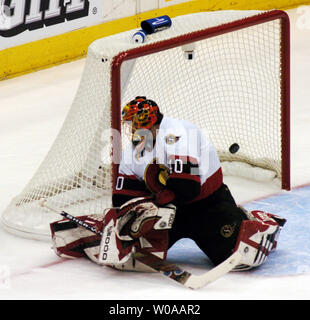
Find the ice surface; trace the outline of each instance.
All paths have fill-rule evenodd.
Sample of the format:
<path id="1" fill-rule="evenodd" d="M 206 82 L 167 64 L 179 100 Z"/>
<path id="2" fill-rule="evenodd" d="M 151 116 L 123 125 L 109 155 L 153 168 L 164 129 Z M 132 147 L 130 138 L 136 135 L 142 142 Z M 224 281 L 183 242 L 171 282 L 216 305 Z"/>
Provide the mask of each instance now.
<path id="1" fill-rule="evenodd" d="M 237 202 L 245 204 L 249 208 L 260 208 L 280 214 L 279 210 L 287 214 L 288 222 L 280 235 L 279 249 L 264 267 L 255 272 L 239 273 L 229 273 L 209 286 L 197 291 L 188 290 L 158 274 L 141 274 L 121 272 L 98 266 L 86 260 L 63 260 L 56 257 L 49 243 L 19 238 L 0 230 L 0 299 L 116 299 L 120 300 L 133 299 L 172 299 L 176 300 L 183 299 L 310 299 L 310 288 L 309 237 L 307 233 L 310 229 L 308 196 L 303 192 L 308 192 L 308 188 L 294 190 L 292 194 L 278 190 L 279 186 L 273 183 L 256 182 L 234 177 L 226 177 L 225 181 L 230 187 Z M 61 126 L 70 107 L 78 86 L 85 61 L 81 60 L 6 81 L 0 82 L 0 213 L 4 210 L 12 198 L 20 192 L 32 176 L 52 144 Z M 287 11 L 291 18 L 292 62 L 292 128 L 291 132 L 292 150 L 292 181 L 293 187 L 310 184 L 310 114 L 309 109 L 310 93 L 309 89 L 310 59 L 310 28 L 306 29 L 307 25 L 300 23 L 301 12 L 295 9 Z M 200 274 L 211 267 L 207 258 L 203 256 L 190 240 L 181 241 L 171 250 L 170 257 L 192 271 Z M 263 198 L 274 194 L 281 194 L 280 197 Z M 282 196 L 289 202 L 280 201 Z M 251 202 L 259 197 L 264 199 Z M 279 261 L 283 261 L 284 265 L 279 265 Z M 273 266 L 278 270 L 271 270 Z M 297 247 L 300 251 L 295 253 Z"/>

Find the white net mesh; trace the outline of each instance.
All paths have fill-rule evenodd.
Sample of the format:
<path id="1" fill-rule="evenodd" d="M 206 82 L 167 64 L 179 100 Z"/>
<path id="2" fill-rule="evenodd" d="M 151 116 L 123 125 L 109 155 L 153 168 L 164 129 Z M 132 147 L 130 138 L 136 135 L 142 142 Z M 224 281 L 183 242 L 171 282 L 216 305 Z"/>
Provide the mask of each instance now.
<path id="1" fill-rule="evenodd" d="M 275 171 L 277 176 L 281 178 L 281 77 L 280 66 L 281 26 L 280 19 L 271 21 L 195 42 L 193 59 L 187 59 L 182 46 L 147 55 L 125 62 L 122 67 L 122 105 L 139 95 L 143 95 L 157 102 L 161 110 L 165 115 L 193 122 L 206 132 L 219 153 L 221 160 L 236 160 Z M 2 216 L 2 223 L 8 230 L 36 238 L 49 237 L 49 223 L 60 218 L 56 215 L 40 205 L 40 199 L 44 198 L 49 206 L 61 211 L 65 210 L 74 215 L 102 213 L 106 207 L 111 205 L 112 176 L 110 131 L 111 127 L 111 65 L 113 58 L 120 53 L 136 47 L 129 39 L 134 32 L 130 31 L 95 41 L 89 48 L 86 65 L 79 88 L 71 109 L 55 142 L 39 169 L 20 195 L 15 198 Z M 146 45 L 169 39 L 174 37 L 260 14 L 255 11 L 221 11 L 223 12 L 200 13 L 175 18 L 170 29 L 149 36 Z M 238 143 L 240 150 L 234 154 L 229 153 L 229 147 L 234 143 Z"/>

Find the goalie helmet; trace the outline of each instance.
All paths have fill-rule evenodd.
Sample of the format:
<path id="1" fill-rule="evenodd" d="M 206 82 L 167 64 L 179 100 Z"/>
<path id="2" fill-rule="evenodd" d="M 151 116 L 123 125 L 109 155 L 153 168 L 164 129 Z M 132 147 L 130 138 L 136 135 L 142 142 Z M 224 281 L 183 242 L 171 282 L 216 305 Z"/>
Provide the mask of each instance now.
<path id="1" fill-rule="evenodd" d="M 122 110 L 122 121 L 123 125 L 126 121 L 133 121 L 133 119 L 136 113 L 139 111 L 138 106 L 140 102 L 146 101 L 146 97 L 144 96 L 138 96 L 133 100 L 132 100 L 126 104 Z"/>
<path id="2" fill-rule="evenodd" d="M 151 128 L 157 123 L 161 120 L 162 116 L 159 110 L 159 108 L 157 104 L 152 100 L 147 100 L 141 101 L 138 105 L 138 110 L 136 114 L 134 115 L 133 120 L 133 128 L 134 130 L 143 129 L 149 129 Z"/>

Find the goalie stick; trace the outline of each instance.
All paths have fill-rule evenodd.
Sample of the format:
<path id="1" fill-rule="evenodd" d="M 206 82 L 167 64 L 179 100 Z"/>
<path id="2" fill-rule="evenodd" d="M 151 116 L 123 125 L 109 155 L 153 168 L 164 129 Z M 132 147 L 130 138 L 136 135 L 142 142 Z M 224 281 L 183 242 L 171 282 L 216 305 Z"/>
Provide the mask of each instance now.
<path id="1" fill-rule="evenodd" d="M 198 289 L 203 287 L 213 282 L 225 274 L 231 271 L 234 267 L 238 265 L 242 257 L 241 253 L 237 251 L 235 252 L 228 258 L 220 264 L 209 271 L 201 275 L 194 275 L 174 264 L 169 263 L 169 262 L 158 257 L 142 249 L 137 248 L 134 255 L 135 259 L 148 266 L 154 270 L 175 281 L 189 288 L 194 289 Z"/>
<path id="2" fill-rule="evenodd" d="M 240 261 L 243 255 L 238 251 L 234 252 L 232 255 L 220 264 L 209 271 L 201 275 L 194 275 L 178 266 L 167 261 L 141 248 L 135 248 L 135 252 L 133 254 L 134 259 L 135 259 L 154 270 L 188 288 L 193 289 L 199 289 L 213 282 L 233 269 Z M 46 205 L 46 201 L 41 201 L 41 206 L 46 208 L 51 211 L 56 213 L 84 228 L 91 231 L 96 234 L 102 236 L 103 232 L 99 230 L 79 219 L 64 211 L 60 212 Z"/>

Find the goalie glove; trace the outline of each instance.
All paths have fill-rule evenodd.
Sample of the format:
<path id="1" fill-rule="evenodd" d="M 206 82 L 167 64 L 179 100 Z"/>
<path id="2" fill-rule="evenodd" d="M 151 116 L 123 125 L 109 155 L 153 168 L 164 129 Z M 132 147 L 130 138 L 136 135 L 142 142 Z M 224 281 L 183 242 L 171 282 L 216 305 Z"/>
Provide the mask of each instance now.
<path id="1" fill-rule="evenodd" d="M 127 202 L 119 208 L 116 227 L 117 233 L 120 239 L 127 240 L 140 238 L 143 235 L 154 229 L 155 230 L 166 230 L 171 229 L 174 221 L 175 215 L 175 207 L 171 204 L 164 207 L 157 207 L 154 203 L 150 198 L 136 198 Z"/>
<path id="2" fill-rule="evenodd" d="M 257 210 L 258 211 L 247 212 L 243 209 L 250 220 L 243 220 L 241 224 L 237 240 L 234 251 L 239 251 L 243 256 L 239 264 L 232 270 L 235 271 L 248 270 L 254 267 L 257 267 L 265 262 L 271 251 L 276 249 L 279 234 L 286 221 L 286 219 L 272 214 Z"/>

